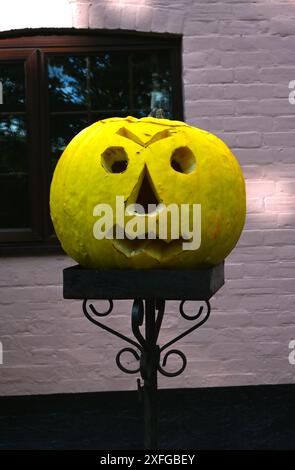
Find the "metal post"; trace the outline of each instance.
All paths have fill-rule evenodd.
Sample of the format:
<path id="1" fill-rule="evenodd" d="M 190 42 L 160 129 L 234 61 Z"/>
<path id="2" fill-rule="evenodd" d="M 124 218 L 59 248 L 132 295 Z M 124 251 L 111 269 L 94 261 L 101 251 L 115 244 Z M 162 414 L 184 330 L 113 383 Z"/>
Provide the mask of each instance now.
<path id="1" fill-rule="evenodd" d="M 185 354 L 173 345 L 202 326 L 209 318 L 211 310 L 209 299 L 224 285 L 224 263 L 210 268 L 181 270 L 177 269 L 88 269 L 77 266 L 69 267 L 64 270 L 64 298 L 71 299 L 84 299 L 82 308 L 86 318 L 99 328 L 115 336 L 125 342 L 127 346 L 119 350 L 116 355 L 116 364 L 121 371 L 127 374 L 141 375 L 137 379 L 140 397 L 144 405 L 144 440 L 145 448 L 149 450 L 159 449 L 157 437 L 158 432 L 157 401 L 157 374 L 167 377 L 175 377 L 181 375 L 188 363 Z M 191 326 L 161 345 L 157 345 L 165 310 L 165 300 L 181 300 L 179 307 L 179 312 L 182 318 L 190 322 Z M 130 337 L 111 327 L 108 321 L 102 322 L 103 319 L 111 314 L 114 306 L 113 301 L 119 299 L 134 299 L 131 312 L 131 329 L 134 337 Z M 99 311 L 89 299 L 109 299 L 109 307 L 104 311 Z M 193 314 L 187 312 L 184 306 L 187 299 L 200 302 Z M 172 357 L 177 361 L 172 370 L 167 366 Z M 135 359 L 136 365 L 130 363 L 130 359 Z"/>
<path id="2" fill-rule="evenodd" d="M 196 314 L 192 315 L 188 315 L 183 308 L 185 301 L 181 301 L 179 309 L 181 315 L 184 319 L 195 322 L 193 326 L 189 328 L 172 339 L 161 347 L 157 345 L 158 338 L 165 310 L 165 299 L 156 299 L 148 298 L 144 300 L 140 299 L 134 299 L 131 315 L 131 321 L 132 331 L 135 337 L 138 342 L 111 328 L 107 325 L 100 322 L 98 318 L 107 316 L 113 311 L 113 301 L 109 299 L 109 308 L 104 312 L 99 312 L 92 303 L 88 303 L 86 298 L 83 303 L 83 311 L 87 319 L 102 329 L 107 331 L 127 342 L 129 346 L 122 349 L 116 354 L 116 362 L 121 371 L 130 374 L 140 374 L 144 384 L 142 388 L 140 386 L 140 379 L 138 379 L 138 383 L 144 404 L 144 447 L 148 450 L 154 450 L 158 448 L 157 385 L 157 374 L 158 372 L 167 377 L 175 377 L 181 374 L 185 368 L 187 363 L 185 355 L 177 349 L 169 349 L 172 345 L 204 324 L 209 318 L 211 310 L 209 300 L 203 300 L 207 308 L 200 306 Z M 125 353 L 131 354 L 139 363 L 139 367 L 134 369 L 127 368 L 122 362 L 122 355 Z M 177 370 L 171 372 L 166 370 L 167 360 L 173 355 L 182 361 Z M 145 331 L 143 336 L 141 332 L 142 323 L 145 322 Z"/>
<path id="3" fill-rule="evenodd" d="M 158 432 L 157 411 L 157 373 L 159 357 L 157 344 L 156 321 L 155 307 L 156 307 L 154 300 L 149 299 L 145 301 L 146 310 L 145 319 L 145 333 L 146 345 L 144 353 L 145 371 L 143 392 L 144 398 L 144 441 L 145 449 L 151 450 L 157 448 L 157 436 Z"/>

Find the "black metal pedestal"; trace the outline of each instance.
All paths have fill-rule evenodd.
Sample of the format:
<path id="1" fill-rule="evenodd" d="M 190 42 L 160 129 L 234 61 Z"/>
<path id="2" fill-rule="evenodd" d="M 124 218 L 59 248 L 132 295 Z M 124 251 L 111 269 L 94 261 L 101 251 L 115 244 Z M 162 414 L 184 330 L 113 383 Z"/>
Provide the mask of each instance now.
<path id="1" fill-rule="evenodd" d="M 103 329 L 127 342 L 129 346 L 122 349 L 117 353 L 116 360 L 117 366 L 124 372 L 130 374 L 140 374 L 143 381 L 143 387 L 137 378 L 139 392 L 143 397 L 144 409 L 145 449 L 157 449 L 157 376 L 158 372 L 167 377 L 174 377 L 179 375 L 184 371 L 187 361 L 183 352 L 177 349 L 169 349 L 172 345 L 201 326 L 208 320 L 211 310 L 209 300 L 220 288 L 224 283 L 224 266 L 221 264 L 209 269 L 197 270 L 108 270 L 86 269 L 76 266 L 64 270 L 64 299 L 83 299 L 83 311 L 88 320 Z M 179 310 L 182 317 L 187 320 L 195 322 L 192 326 L 162 346 L 157 344 L 165 309 L 165 300 L 181 300 Z M 113 329 L 106 324 L 101 322 L 100 318 L 105 317 L 113 311 L 113 299 L 134 299 L 131 316 L 131 324 L 133 335 L 137 341 Z M 188 315 L 184 310 L 185 300 L 195 300 L 204 303 L 194 315 Z M 104 312 L 99 312 L 88 299 L 109 299 L 109 309 Z M 176 355 L 182 361 L 178 370 L 171 372 L 166 369 L 168 358 L 172 355 Z M 122 362 L 124 353 L 132 354 L 139 363 L 139 367 L 135 369 L 128 368 Z"/>

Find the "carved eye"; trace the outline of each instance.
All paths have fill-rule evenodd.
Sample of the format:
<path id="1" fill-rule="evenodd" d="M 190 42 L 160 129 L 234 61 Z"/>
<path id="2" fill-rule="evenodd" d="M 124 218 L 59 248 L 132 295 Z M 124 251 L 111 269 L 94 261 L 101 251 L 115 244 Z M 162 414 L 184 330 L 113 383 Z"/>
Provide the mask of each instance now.
<path id="1" fill-rule="evenodd" d="M 195 169 L 196 165 L 196 161 L 194 156 L 191 150 L 187 147 L 178 147 L 173 153 L 171 157 L 171 165 L 174 170 L 181 173 L 188 174 L 192 172 Z"/>
<path id="2" fill-rule="evenodd" d="M 108 173 L 120 173 L 124 172 L 127 168 L 128 164 L 128 157 L 123 147 L 108 147 L 102 154 L 102 165 Z"/>

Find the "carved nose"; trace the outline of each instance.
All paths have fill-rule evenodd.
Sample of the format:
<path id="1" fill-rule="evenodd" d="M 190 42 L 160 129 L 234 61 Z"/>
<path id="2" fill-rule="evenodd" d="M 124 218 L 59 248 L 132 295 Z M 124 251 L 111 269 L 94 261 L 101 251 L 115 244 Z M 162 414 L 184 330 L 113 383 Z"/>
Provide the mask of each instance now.
<path id="1" fill-rule="evenodd" d="M 154 189 L 154 186 L 150 174 L 145 166 L 144 174 L 135 203 L 144 207 L 145 213 L 149 213 L 154 211 L 155 207 L 149 207 L 149 205 L 158 205 L 160 201 L 159 200 Z"/>

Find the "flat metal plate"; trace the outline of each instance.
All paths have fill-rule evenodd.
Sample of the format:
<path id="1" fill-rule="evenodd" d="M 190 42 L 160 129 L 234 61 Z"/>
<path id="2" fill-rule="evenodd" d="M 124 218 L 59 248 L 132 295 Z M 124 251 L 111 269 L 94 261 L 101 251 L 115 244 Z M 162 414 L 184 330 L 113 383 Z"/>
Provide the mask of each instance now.
<path id="1" fill-rule="evenodd" d="M 176 270 L 162 269 L 146 269 L 142 270 L 128 269 L 91 269 L 83 268 L 78 265 L 64 269 L 63 274 L 63 294 L 65 299 L 139 299 L 156 298 L 170 300 L 208 300 L 221 288 L 224 283 L 224 262 L 214 267 L 203 269 Z"/>

